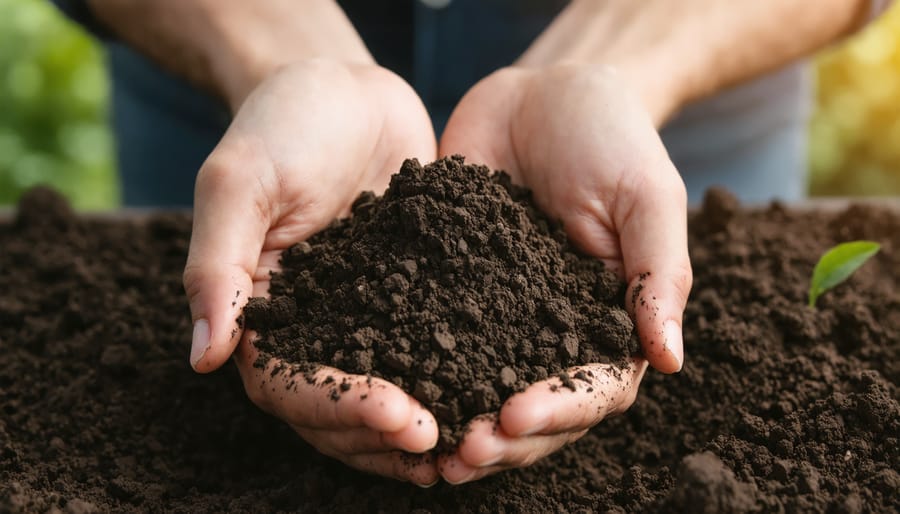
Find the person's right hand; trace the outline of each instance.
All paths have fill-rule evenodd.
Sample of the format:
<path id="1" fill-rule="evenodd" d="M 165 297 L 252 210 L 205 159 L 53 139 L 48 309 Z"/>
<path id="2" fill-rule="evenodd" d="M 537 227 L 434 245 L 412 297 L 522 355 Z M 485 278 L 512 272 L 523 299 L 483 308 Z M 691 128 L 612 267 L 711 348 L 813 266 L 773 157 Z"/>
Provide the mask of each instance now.
<path id="1" fill-rule="evenodd" d="M 687 197 L 684 185 L 660 139 L 646 102 L 615 67 L 566 65 L 542 67 L 512 67 L 498 71 L 479 82 L 462 99 L 449 120 L 441 142 L 442 155 L 459 153 L 493 168 L 506 170 L 514 181 L 529 187 L 538 206 L 561 222 L 572 242 L 616 271 L 627 284 L 626 305 L 633 318 L 644 356 L 624 369 L 592 362 L 568 372 L 582 371 L 587 378 L 579 381 L 573 391 L 552 392 L 562 384 L 556 377 L 535 384 L 506 401 L 499 412 L 499 424 L 476 419 L 470 423 L 466 437 L 453 455 L 442 456 L 439 464 L 443 477 L 452 484 L 475 480 L 504 469 L 525 466 L 575 440 L 607 416 L 623 412 L 633 403 L 647 364 L 666 374 L 679 371 L 683 363 L 682 317 L 693 279 L 687 244 Z"/>
<path id="2" fill-rule="evenodd" d="M 430 456 L 412 459 L 404 452 L 423 453 L 435 446 L 439 432 L 434 417 L 415 400 L 387 381 L 352 377 L 330 368 L 319 371 L 315 385 L 285 373 L 272 375 L 273 361 L 264 369 L 253 367 L 258 355 L 249 332 L 243 334 L 235 322 L 249 296 L 266 296 L 271 272 L 277 270 L 282 250 L 316 233 L 336 217 L 344 215 L 361 190 L 381 191 L 406 157 L 417 157 L 429 162 L 436 157 L 436 142 L 427 112 L 412 88 L 396 75 L 373 64 L 348 64 L 325 60 L 308 60 L 281 68 L 259 84 L 243 102 L 225 136 L 200 170 L 196 181 L 193 230 L 184 280 L 194 324 L 190 364 L 201 374 L 219 368 L 233 353 L 249 396 L 258 406 L 288 422 L 304 439 L 322 452 L 356 468 L 428 486 L 439 478 Z M 328 375 L 354 384 L 335 402 L 328 387 L 317 386 Z"/>

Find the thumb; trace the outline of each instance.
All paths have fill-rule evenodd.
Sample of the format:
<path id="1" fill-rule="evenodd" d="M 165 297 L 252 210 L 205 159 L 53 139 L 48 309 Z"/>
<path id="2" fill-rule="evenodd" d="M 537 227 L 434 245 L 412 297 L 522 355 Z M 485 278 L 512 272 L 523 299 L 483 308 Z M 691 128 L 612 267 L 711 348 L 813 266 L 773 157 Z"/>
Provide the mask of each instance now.
<path id="1" fill-rule="evenodd" d="M 236 321 L 246 300 L 252 293 L 253 279 L 268 226 L 269 216 L 259 205 L 268 205 L 258 180 L 246 180 L 255 170 L 248 169 L 245 158 L 226 159 L 218 149 L 206 162 L 198 175 L 195 190 L 193 227 L 188 257 L 183 276 L 183 284 L 189 300 L 193 326 L 190 362 L 195 371 L 205 373 L 217 369 L 230 357 L 241 337 L 241 330 Z"/>
<path id="2" fill-rule="evenodd" d="M 626 298 L 626 305 L 635 320 L 644 355 L 653 367 L 666 374 L 681 371 L 684 359 L 682 327 L 683 314 L 692 283 L 692 274 L 687 245 L 687 202 L 684 184 L 671 163 L 667 158 L 665 164 L 672 171 L 640 182 L 633 191 L 624 192 L 625 205 L 620 219 L 616 220 L 620 238 L 626 278 L 629 285 Z"/>

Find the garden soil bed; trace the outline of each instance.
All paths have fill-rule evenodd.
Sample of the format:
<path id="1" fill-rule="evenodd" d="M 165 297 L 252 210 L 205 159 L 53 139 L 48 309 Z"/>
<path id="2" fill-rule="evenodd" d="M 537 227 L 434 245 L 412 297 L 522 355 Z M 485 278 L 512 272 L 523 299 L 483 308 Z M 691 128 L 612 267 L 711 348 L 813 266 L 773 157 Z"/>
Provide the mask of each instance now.
<path id="1" fill-rule="evenodd" d="M 0 224 L 0 512 L 256 512 L 288 511 L 329 512 L 895 512 L 900 510 L 900 407 L 897 394 L 900 358 L 900 215 L 896 209 L 860 205 L 837 211 L 792 210 L 780 205 L 750 210 L 740 209 L 726 194 L 714 193 L 689 223 L 695 283 L 685 318 L 686 363 L 682 373 L 670 377 L 649 371 L 635 405 L 624 415 L 601 423 L 580 441 L 529 468 L 504 473 L 473 484 L 426 489 L 358 473 L 317 454 L 284 425 L 260 412 L 247 400 L 233 365 L 206 377 L 192 374 L 187 361 L 191 328 L 180 280 L 191 228 L 187 215 L 168 214 L 130 221 L 79 218 L 52 194 L 38 190 L 27 196 L 15 218 Z M 846 283 L 820 298 L 818 311 L 805 306 L 807 280 L 818 256 L 833 243 L 866 238 L 882 242 L 883 250 Z"/>

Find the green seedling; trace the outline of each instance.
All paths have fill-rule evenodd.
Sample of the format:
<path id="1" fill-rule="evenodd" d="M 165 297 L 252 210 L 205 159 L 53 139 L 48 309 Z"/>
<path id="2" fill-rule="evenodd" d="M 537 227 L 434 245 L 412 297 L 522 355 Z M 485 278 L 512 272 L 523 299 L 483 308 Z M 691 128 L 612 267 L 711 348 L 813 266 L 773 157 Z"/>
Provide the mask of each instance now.
<path id="1" fill-rule="evenodd" d="M 809 306 L 815 308 L 816 302 L 819 296 L 847 279 L 870 258 L 880 250 L 880 244 L 869 241 L 854 241 L 839 244 L 827 251 L 820 259 L 814 269 L 808 296 Z"/>

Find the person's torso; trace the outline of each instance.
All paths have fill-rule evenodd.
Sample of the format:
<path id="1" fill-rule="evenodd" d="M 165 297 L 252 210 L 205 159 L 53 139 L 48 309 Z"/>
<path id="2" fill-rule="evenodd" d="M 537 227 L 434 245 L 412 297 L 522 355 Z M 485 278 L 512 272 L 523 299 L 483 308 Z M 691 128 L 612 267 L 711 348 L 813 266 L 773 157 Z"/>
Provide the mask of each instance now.
<path id="1" fill-rule="evenodd" d="M 501 67 L 512 64 L 568 2 L 557 0 L 403 0 L 374 3 L 368 0 L 342 0 L 341 5 L 379 63 L 397 72 L 414 86 L 428 108 L 439 133 L 457 102 L 475 82 Z M 660 132 L 667 148 L 686 181 L 694 202 L 708 185 L 719 183 L 734 189 L 744 200 L 759 201 L 776 195 L 791 200 L 804 194 L 805 130 L 812 88 L 802 62 L 687 107 Z M 221 104 L 170 76 L 124 46 L 112 44 L 110 58 L 114 87 L 114 110 L 123 173 L 129 175 L 128 166 L 137 174 L 156 151 L 152 148 L 124 148 L 152 144 L 161 146 L 173 160 L 187 144 L 197 148 L 184 148 L 184 173 L 193 174 L 228 125 L 228 115 Z M 177 168 L 181 165 L 175 159 L 166 165 Z"/>

